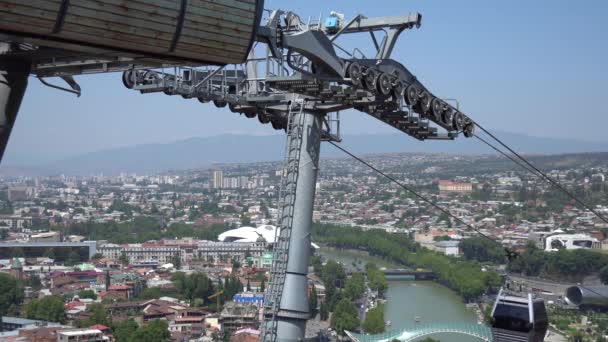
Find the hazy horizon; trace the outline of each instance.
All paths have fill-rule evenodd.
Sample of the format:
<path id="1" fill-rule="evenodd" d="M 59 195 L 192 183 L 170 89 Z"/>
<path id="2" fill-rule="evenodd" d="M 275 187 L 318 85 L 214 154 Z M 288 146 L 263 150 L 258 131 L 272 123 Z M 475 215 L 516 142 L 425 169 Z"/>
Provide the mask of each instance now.
<path id="1" fill-rule="evenodd" d="M 422 27 L 404 32 L 396 46 L 392 57 L 406 66 L 438 96 L 458 99 L 462 110 L 478 122 L 492 129 L 538 137 L 581 140 L 608 145 L 605 130 L 608 125 L 608 109 L 600 104 L 608 76 L 608 46 L 597 42 L 605 41 L 608 24 L 602 17 L 608 8 L 608 1 L 590 1 L 576 7 L 565 1 L 554 1 L 549 5 L 521 0 L 499 3 L 471 0 L 455 3 L 450 2 L 413 0 L 409 1 L 385 0 L 370 4 L 357 2 L 328 3 L 320 0 L 287 3 L 274 0 L 268 0 L 265 7 L 290 9 L 305 18 L 336 10 L 351 18 L 358 12 L 370 17 L 419 12 L 423 15 Z M 6 162 L 25 159 L 54 160 L 107 149 L 154 143 L 168 143 L 194 137 L 206 137 L 233 132 L 246 132 L 250 134 L 274 134 L 273 128 L 230 112 L 227 108 L 217 109 L 212 105 L 161 94 L 143 95 L 123 87 L 119 73 L 75 76 L 84 91 L 81 97 L 46 87 L 32 77 L 6 151 Z M 343 134 L 392 133 L 396 131 L 365 114 L 350 110 L 341 113 Z M 349 38 L 342 44 L 351 49 L 359 41 Z"/>

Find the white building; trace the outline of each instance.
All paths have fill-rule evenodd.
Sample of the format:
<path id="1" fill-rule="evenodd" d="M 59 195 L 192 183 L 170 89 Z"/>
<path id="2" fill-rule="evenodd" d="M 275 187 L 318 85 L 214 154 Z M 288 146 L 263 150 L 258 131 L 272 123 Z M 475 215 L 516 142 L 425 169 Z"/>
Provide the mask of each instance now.
<path id="1" fill-rule="evenodd" d="M 600 242 L 595 238 L 582 234 L 559 234 L 546 237 L 545 242 L 545 251 L 556 251 L 562 249 L 579 249 L 583 248 L 588 249 L 597 248 L 601 248 Z"/>
<path id="2" fill-rule="evenodd" d="M 460 251 L 459 248 L 459 241 L 440 241 L 435 243 L 435 246 L 436 250 L 446 255 L 451 256 L 458 256 Z"/>

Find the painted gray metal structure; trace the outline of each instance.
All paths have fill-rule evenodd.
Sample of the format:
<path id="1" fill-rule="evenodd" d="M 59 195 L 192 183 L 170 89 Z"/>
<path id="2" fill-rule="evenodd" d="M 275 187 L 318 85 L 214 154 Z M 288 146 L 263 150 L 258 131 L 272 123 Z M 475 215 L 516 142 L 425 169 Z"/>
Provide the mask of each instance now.
<path id="1" fill-rule="evenodd" d="M 303 103 L 299 103 L 289 119 L 287 141 L 287 156 L 285 164 L 280 203 L 279 233 L 275 242 L 271 280 L 265 302 L 265 320 L 263 328 L 264 339 L 277 341 L 304 338 L 306 322 L 310 317 L 308 298 L 308 263 L 312 230 L 312 215 L 319 160 L 322 126 L 322 115 L 303 111 Z"/>
<path id="2" fill-rule="evenodd" d="M 359 15 L 334 30 L 322 26 L 321 19 L 304 21 L 292 11 L 273 10 L 256 30 L 255 43 L 243 64 L 219 66 L 195 66 L 173 62 L 144 64 L 128 56 L 76 57 L 68 51 L 58 51 L 28 46 L 32 53 L 16 54 L 11 57 L 31 61 L 31 73 L 40 78 L 59 76 L 67 82 L 69 88 L 55 87 L 79 94 L 81 89 L 71 76 L 86 73 L 123 71 L 122 81 L 126 87 L 145 94 L 162 93 L 213 104 L 249 118 L 256 118 L 263 124 L 271 124 L 273 128 L 287 132 L 286 157 L 279 198 L 278 239 L 275 243 L 272 275 L 265 299 L 261 341 L 295 341 L 303 339 L 306 321 L 309 317 L 306 280 L 312 220 L 312 212 L 321 140 L 340 141 L 338 112 L 349 109 L 361 111 L 419 140 L 435 139 L 452 140 L 462 133 L 468 137 L 473 135 L 474 123 L 456 107 L 434 95 L 403 65 L 390 58 L 396 42 L 403 30 L 420 27 L 422 16 L 417 13 L 400 16 L 369 18 Z M 368 34 L 375 49 L 374 56 L 366 57 L 358 47 L 350 51 L 338 44 L 339 38 L 347 34 Z M 0 34 L 0 42 L 11 38 Z M 377 34 L 384 34 L 379 42 Z M 259 50 L 265 50 L 262 58 Z"/>
<path id="3" fill-rule="evenodd" d="M 570 287 L 566 290 L 566 294 L 565 298 L 568 303 L 578 306 L 597 307 L 608 307 L 608 286 L 585 286 L 579 285 Z"/>
<path id="4" fill-rule="evenodd" d="M 491 312 L 490 318 L 492 328 L 493 342 L 542 342 L 547 332 L 549 323 L 545 305 L 543 300 L 539 298 L 533 298 L 531 293 L 526 297 L 512 296 L 508 295 L 501 289 L 497 297 Z"/>
<path id="5" fill-rule="evenodd" d="M 3 156 L 24 95 L 26 90 L 30 71 L 30 65 L 29 61 L 17 58 L 11 53 L 19 50 L 20 45 L 0 42 L 0 161 Z"/>

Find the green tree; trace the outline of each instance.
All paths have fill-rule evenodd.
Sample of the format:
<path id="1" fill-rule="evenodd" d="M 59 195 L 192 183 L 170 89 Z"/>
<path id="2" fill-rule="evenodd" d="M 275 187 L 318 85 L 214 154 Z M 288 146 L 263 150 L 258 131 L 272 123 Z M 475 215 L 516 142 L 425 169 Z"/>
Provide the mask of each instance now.
<path id="1" fill-rule="evenodd" d="M 54 296 L 49 296 L 33 300 L 24 307 L 24 311 L 26 318 L 55 322 L 64 323 L 66 322 L 66 315 L 63 301 L 60 297 Z"/>
<path id="2" fill-rule="evenodd" d="M 317 292 L 315 286 L 313 285 L 310 290 L 309 297 L 309 311 L 311 315 L 311 317 L 315 318 L 317 314 L 318 300 Z"/>
<path id="3" fill-rule="evenodd" d="M 82 290 L 77 293 L 77 294 L 79 298 L 84 299 L 86 298 L 95 300 L 96 298 L 97 300 L 97 296 L 93 290 Z"/>
<path id="4" fill-rule="evenodd" d="M 113 330 L 113 334 L 117 342 L 127 342 L 131 341 L 131 337 L 135 332 L 138 328 L 138 323 L 132 318 L 120 322 L 114 326 Z"/>
<path id="5" fill-rule="evenodd" d="M 233 259 L 232 262 L 232 266 L 233 272 L 237 271 L 241 266 L 241 263 L 239 262 L 235 259 Z"/>
<path id="6" fill-rule="evenodd" d="M 322 269 L 322 279 L 326 287 L 329 285 L 343 287 L 346 279 L 346 274 L 342 265 L 333 260 L 329 259 L 325 264 Z"/>
<path id="7" fill-rule="evenodd" d="M 384 332 L 385 328 L 384 315 L 384 305 L 378 305 L 372 309 L 368 311 L 368 312 L 363 323 L 363 328 L 366 333 L 372 334 L 376 334 Z"/>
<path id="8" fill-rule="evenodd" d="M 493 271 L 483 272 L 478 263 L 451 257 L 432 251 L 422 247 L 414 241 L 406 236 L 395 234 L 390 234 L 380 230 L 374 230 L 364 231 L 359 228 L 349 228 L 325 224 L 314 224 L 313 229 L 313 239 L 317 242 L 339 248 L 352 248 L 364 250 L 375 256 L 383 258 L 390 262 L 401 264 L 409 267 L 431 269 L 439 282 L 449 287 L 461 295 L 467 302 L 475 299 L 489 289 L 490 283 L 495 278 L 483 276 Z M 338 294 L 326 285 L 326 297 L 331 309 L 331 303 L 336 302 L 335 298 Z M 583 268 L 588 269 L 599 263 L 594 262 Z M 327 275 L 322 271 L 324 280 Z"/>
<path id="9" fill-rule="evenodd" d="M 318 275 L 322 274 L 321 273 L 322 267 L 322 262 L 320 257 L 318 256 L 312 256 L 310 259 L 310 263 L 313 268 L 314 272 Z"/>
<path id="10" fill-rule="evenodd" d="M 209 302 L 208 298 L 215 290 L 211 281 L 206 274 L 198 272 L 187 275 L 181 272 L 177 272 L 173 274 L 172 279 L 173 283 L 176 288 L 182 295 L 193 303 L 196 298 L 202 299 L 201 306 Z"/>
<path id="11" fill-rule="evenodd" d="M 78 324 L 81 327 L 86 327 L 97 324 L 101 324 L 107 326 L 111 326 L 111 321 L 108 315 L 107 311 L 102 305 L 97 303 L 93 303 L 88 305 L 86 309 L 88 316 L 86 319 L 80 321 Z"/>
<path id="12" fill-rule="evenodd" d="M 326 321 L 329 317 L 329 311 L 326 303 L 324 302 L 322 303 L 321 303 L 319 312 L 320 316 L 320 318 L 322 321 Z"/>
<path id="13" fill-rule="evenodd" d="M 265 279 L 262 279 L 260 286 L 260 292 L 262 292 L 262 294 L 265 290 Z"/>
<path id="14" fill-rule="evenodd" d="M 127 257 L 126 253 L 121 253 L 120 257 L 119 258 L 119 262 L 124 266 L 128 266 L 130 261 L 128 255 Z"/>
<path id="15" fill-rule="evenodd" d="M 28 277 L 25 282 L 26 284 L 26 286 L 28 286 L 32 287 L 33 290 L 40 290 L 40 289 L 42 286 L 41 280 L 39 276 L 35 274 L 33 274 Z"/>
<path id="16" fill-rule="evenodd" d="M 363 294 L 365 290 L 365 281 L 364 277 L 362 273 L 354 273 L 351 277 L 347 279 L 344 289 L 344 295 L 354 301 L 360 298 Z"/>
<path id="17" fill-rule="evenodd" d="M 388 283 L 385 276 L 383 272 L 379 270 L 376 264 L 372 263 L 367 263 L 365 267 L 370 289 L 377 291 L 381 297 L 388 287 Z"/>
<path id="18" fill-rule="evenodd" d="M 168 329 L 168 325 L 167 321 L 155 319 L 155 320 L 150 321 L 145 325 L 136 330 L 131 336 L 129 340 L 132 342 L 162 342 L 169 341 L 171 336 Z"/>
<path id="19" fill-rule="evenodd" d="M 459 245 L 460 248 L 465 258 L 482 262 L 487 262 L 504 263 L 505 259 L 505 254 L 504 250 L 500 244 L 485 237 L 478 236 L 462 240 Z"/>
<path id="20" fill-rule="evenodd" d="M 177 270 L 181 269 L 181 258 L 179 254 L 175 254 L 171 259 L 172 264 L 173 264 L 175 269 Z"/>
<path id="21" fill-rule="evenodd" d="M 104 258 L 102 257 L 104 256 L 100 253 L 95 253 L 91 258 L 91 260 L 96 260 Z"/>
<path id="22" fill-rule="evenodd" d="M 357 309 L 353 303 L 349 299 L 345 298 L 338 302 L 331 318 L 331 326 L 338 334 L 343 335 L 345 330 L 351 331 L 355 329 L 359 326 L 358 314 Z"/>
<path id="23" fill-rule="evenodd" d="M 251 225 L 251 221 L 249 217 L 250 216 L 244 215 L 243 215 L 241 219 L 241 222 L 242 226 L 249 226 Z"/>
<path id="24" fill-rule="evenodd" d="M 6 273 L 0 273 L 0 317 L 7 314 L 10 308 L 21 304 L 23 300 L 23 288 L 21 283 L 14 277 Z"/>

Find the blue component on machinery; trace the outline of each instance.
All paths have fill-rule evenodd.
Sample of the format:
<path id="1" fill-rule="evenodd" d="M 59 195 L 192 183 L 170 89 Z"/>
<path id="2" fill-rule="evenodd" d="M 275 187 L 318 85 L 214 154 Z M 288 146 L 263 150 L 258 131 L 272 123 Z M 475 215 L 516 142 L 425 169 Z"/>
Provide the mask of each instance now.
<path id="1" fill-rule="evenodd" d="M 338 28 L 338 18 L 334 17 L 327 17 L 325 21 L 325 25 L 324 25 L 327 30 L 337 30 Z"/>
<path id="2" fill-rule="evenodd" d="M 260 307 L 262 307 L 264 299 L 264 295 L 263 294 L 243 293 L 241 294 L 237 294 L 233 296 L 233 300 L 234 302 L 243 303 L 252 303 L 256 304 Z"/>

